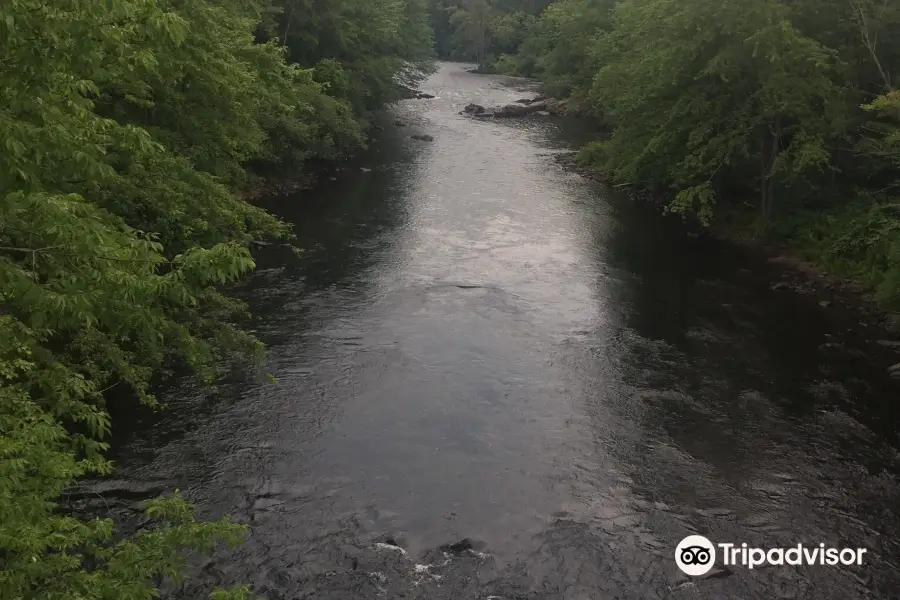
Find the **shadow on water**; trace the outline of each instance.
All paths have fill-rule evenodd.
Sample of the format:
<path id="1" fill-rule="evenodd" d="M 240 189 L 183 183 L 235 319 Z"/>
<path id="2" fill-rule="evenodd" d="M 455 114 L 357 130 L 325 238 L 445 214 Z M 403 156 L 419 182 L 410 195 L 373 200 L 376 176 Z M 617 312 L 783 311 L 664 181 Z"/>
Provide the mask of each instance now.
<path id="1" fill-rule="evenodd" d="M 323 305 L 368 297 L 366 271 L 380 269 L 383 263 L 392 261 L 393 250 L 403 237 L 398 230 L 408 224 L 407 196 L 402 192 L 415 176 L 422 149 L 409 145 L 393 128 L 389 115 L 381 115 L 377 122 L 384 132 L 332 177 L 325 179 L 313 190 L 304 190 L 290 196 L 271 199 L 262 206 L 291 224 L 296 238 L 292 243 L 303 251 L 299 259 L 289 252 L 264 248 L 256 253 L 257 268 L 252 277 L 236 286 L 231 292 L 249 303 L 254 317 L 250 330 L 268 346 L 277 348 L 321 325 Z M 176 441 L 194 430 L 209 416 L 234 403 L 234 399 L 265 386 L 255 367 L 233 364 L 233 370 L 209 388 L 181 378 L 174 388 L 160 392 L 164 410 L 154 410 L 137 407 L 114 413 L 115 428 L 111 440 L 113 460 L 131 463 L 151 460 L 157 448 Z M 171 419 L 171 412 L 179 414 L 177 419 Z"/>

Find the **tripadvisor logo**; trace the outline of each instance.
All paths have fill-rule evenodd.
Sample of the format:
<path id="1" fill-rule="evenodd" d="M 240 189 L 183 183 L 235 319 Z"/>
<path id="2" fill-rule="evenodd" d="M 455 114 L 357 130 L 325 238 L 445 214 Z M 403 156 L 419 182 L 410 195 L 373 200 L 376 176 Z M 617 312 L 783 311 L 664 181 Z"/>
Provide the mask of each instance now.
<path id="1" fill-rule="evenodd" d="M 691 576 L 698 576 L 706 574 L 715 565 L 716 549 L 710 540 L 703 536 L 697 535 L 692 535 L 685 538 L 678 544 L 675 554 L 676 563 L 683 572 Z"/>
<path id="2" fill-rule="evenodd" d="M 698 535 L 690 535 L 682 540 L 676 548 L 675 555 L 676 564 L 686 574 L 692 576 L 701 576 L 710 571 L 716 562 L 717 546 L 720 553 L 722 564 L 726 566 L 743 566 L 749 569 L 764 565 L 782 566 L 817 565 L 829 566 L 844 565 L 862 565 L 863 556 L 868 550 L 861 548 L 839 548 L 828 547 L 823 543 L 811 547 L 800 544 L 787 548 L 774 548 L 766 549 L 751 547 L 747 544 L 721 543 L 714 545 L 708 538 Z"/>

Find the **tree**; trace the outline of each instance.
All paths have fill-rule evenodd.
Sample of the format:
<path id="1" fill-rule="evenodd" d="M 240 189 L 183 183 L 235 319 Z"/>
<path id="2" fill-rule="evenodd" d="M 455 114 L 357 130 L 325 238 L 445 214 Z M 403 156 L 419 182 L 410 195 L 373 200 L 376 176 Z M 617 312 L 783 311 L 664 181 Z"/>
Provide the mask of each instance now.
<path id="1" fill-rule="evenodd" d="M 529 30 L 515 55 L 502 60 L 507 70 L 540 77 L 549 93 L 567 96 L 609 130 L 609 137 L 584 147 L 579 159 L 602 171 L 611 181 L 645 187 L 667 198 L 668 211 L 697 214 L 707 224 L 717 215 L 726 215 L 731 222 L 745 220 L 744 207 L 752 205 L 761 231 L 795 244 L 799 252 L 833 270 L 856 277 L 871 286 L 885 302 L 900 303 L 900 214 L 896 209 L 898 185 L 896 83 L 900 60 L 900 4 L 890 0 L 729 0 L 719 3 L 665 0 L 558 0 L 546 8 Z"/>
<path id="2" fill-rule="evenodd" d="M 332 79 L 322 83 L 341 82 L 340 88 L 329 88 L 352 105 L 356 116 L 361 117 L 384 102 L 397 99 L 397 75 L 413 76 L 430 71 L 433 40 L 427 22 L 428 14 L 426 0 L 282 0 L 276 0 L 277 13 L 270 24 L 267 36 L 281 40 L 287 48 L 290 60 L 317 73 L 327 71 Z"/>
<path id="3" fill-rule="evenodd" d="M 537 14 L 549 4 L 548 0 L 429 0 L 429 20 L 435 32 L 436 49 L 439 56 L 477 62 L 481 70 L 491 70 L 504 61 L 509 61 L 525 40 Z"/>
<path id="4" fill-rule="evenodd" d="M 618 180 L 657 186 L 671 186 L 677 191 L 672 209 L 678 211 L 696 210 L 705 221 L 711 217 L 717 178 L 757 163 L 761 213 L 767 222 L 773 218 L 776 185 L 789 185 L 808 172 L 828 166 L 830 156 L 828 141 L 843 134 L 841 88 L 835 81 L 836 56 L 826 48 L 799 33 L 791 24 L 785 7 L 763 0 L 733 0 L 723 3 L 624 0 L 616 9 L 614 31 L 603 39 L 597 50 L 606 62 L 595 78 L 592 96 L 597 108 L 619 124 L 604 149 L 604 169 Z M 714 30 L 705 26 L 712 21 L 719 24 Z"/>
<path id="5" fill-rule="evenodd" d="M 291 240 L 288 226 L 234 193 L 259 164 L 293 165 L 312 157 L 327 158 L 362 140 L 362 106 L 370 106 L 408 72 L 411 60 L 425 62 L 430 44 L 423 5 L 416 0 L 346 1 L 341 21 L 327 34 L 350 45 L 329 62 L 320 54 L 309 64 L 291 64 L 279 39 L 262 39 L 278 14 L 263 0 L 58 0 L 16 0 L 0 6 L 0 274 L 0 596 L 14 598 L 146 599 L 157 595 L 156 582 L 179 574 L 183 548 L 209 549 L 218 541 L 235 543 L 243 530 L 226 519 L 213 523 L 195 522 L 191 507 L 177 496 L 146 505 L 153 526 L 124 538 L 111 521 L 81 519 L 59 511 L 60 493 L 85 475 L 109 473 L 104 440 L 113 425 L 107 408 L 111 402 L 157 405 L 149 384 L 184 366 L 210 382 L 237 357 L 259 359 L 262 345 L 238 326 L 247 308 L 227 295 L 227 285 L 255 267 L 249 248 L 256 242 Z M 246 597 L 246 589 L 218 593 L 217 599 Z"/>
<path id="6" fill-rule="evenodd" d="M 454 33 L 454 44 L 455 54 L 462 57 L 471 58 L 481 67 L 486 67 L 491 36 L 490 27 L 494 14 L 488 0 L 464 0 L 459 8 L 452 12 L 450 18 L 451 27 Z"/>

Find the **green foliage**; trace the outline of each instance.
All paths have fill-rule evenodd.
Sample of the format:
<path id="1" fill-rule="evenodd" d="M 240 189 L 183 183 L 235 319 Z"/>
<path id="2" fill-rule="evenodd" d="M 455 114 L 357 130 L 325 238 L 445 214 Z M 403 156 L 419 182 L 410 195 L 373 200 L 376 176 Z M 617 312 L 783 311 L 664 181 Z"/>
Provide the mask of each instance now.
<path id="1" fill-rule="evenodd" d="M 597 37 L 612 27 L 611 13 L 613 6 L 613 0 L 560 0 L 547 7 L 522 43 L 518 71 L 523 75 L 540 77 L 549 93 L 559 97 L 571 96 L 577 101 L 584 99 L 589 91 L 597 66 L 597 56 L 594 50 Z"/>
<path id="2" fill-rule="evenodd" d="M 884 305 L 896 309 L 900 308 L 900 202 L 871 202 L 867 204 L 859 197 L 857 201 L 826 212 L 806 210 L 797 212 L 778 224 L 779 235 L 785 239 L 803 256 L 824 266 L 833 272 L 856 279 L 875 291 L 877 297 Z"/>
<path id="3" fill-rule="evenodd" d="M 76 440 L 47 409 L 56 403 L 36 402 L 26 383 L 40 373 L 30 342 L 33 333 L 7 315 L 0 316 L 0 335 L 4 350 L 0 360 L 0 542 L 4 558 L 0 571 L 0 598 L 21 598 L 148 599 L 157 595 L 152 582 L 160 577 L 177 577 L 184 560 L 180 548 L 208 551 L 220 540 L 233 545 L 241 539 L 243 528 L 224 519 L 214 523 L 196 522 L 192 508 L 178 496 L 148 502 L 145 510 L 152 524 L 131 539 L 116 539 L 112 521 L 99 519 L 85 521 L 58 513 L 54 501 L 80 475 L 109 473 L 111 466 L 98 454 L 105 446 L 86 437 Z M 104 413 L 96 412 L 100 429 L 107 425 Z M 82 452 L 75 456 L 72 441 L 81 441 Z"/>
<path id="4" fill-rule="evenodd" d="M 843 106 L 841 88 L 834 82 L 834 55 L 819 44 L 800 35 L 787 19 L 786 11 L 757 0 L 735 0 L 717 4 L 656 0 L 640 3 L 625 0 L 616 8 L 614 30 L 598 42 L 606 64 L 596 73 L 591 97 L 596 107 L 618 124 L 610 139 L 603 167 L 615 179 L 635 183 L 672 185 L 678 192 L 675 205 L 679 211 L 692 206 L 706 207 L 713 199 L 712 178 L 747 169 L 765 160 L 763 178 L 779 177 L 784 184 L 829 162 L 828 141 L 842 133 L 841 113 L 832 106 Z M 722 27 L 710 30 L 706 23 L 716 22 Z M 777 144 L 776 157 L 769 148 Z"/>
<path id="5" fill-rule="evenodd" d="M 427 22 L 427 8 L 424 0 L 332 0 L 325 2 L 310 0 L 274 0 L 273 4 L 277 10 L 266 29 L 266 37 L 281 41 L 286 47 L 290 60 L 302 67 L 314 69 L 324 83 L 337 84 L 327 88 L 331 95 L 350 104 L 356 116 L 362 118 L 366 112 L 385 102 L 397 99 L 397 83 L 412 84 L 419 74 L 431 70 L 432 34 Z"/>
<path id="6" fill-rule="evenodd" d="M 196 522 L 191 507 L 178 496 L 146 504 L 151 526 L 124 538 L 109 520 L 89 520 L 65 514 L 58 505 L 60 494 L 83 476 L 110 473 L 103 440 L 112 427 L 106 403 L 137 401 L 156 406 L 150 386 L 178 366 L 188 366 L 202 381 L 212 381 L 233 356 L 260 358 L 261 344 L 237 326 L 246 308 L 225 293 L 227 286 L 255 266 L 249 250 L 252 241 L 290 238 L 288 226 L 234 194 L 252 168 L 294 167 L 311 158 L 330 158 L 362 142 L 363 111 L 392 96 L 397 83 L 426 68 L 431 42 L 424 3 L 414 0 L 310 4 L 313 15 L 284 48 L 281 38 L 256 39 L 283 16 L 262 0 L 58 0 L 13 0 L 0 5 L 0 283 L 0 591 L 2 598 L 156 598 L 155 582 L 180 574 L 184 548 L 208 551 L 218 542 L 237 543 L 242 529 L 226 520 L 210 523 Z M 340 40 L 342 51 L 301 53 L 303 35 L 315 37 Z M 216 598 L 249 598 L 247 588 L 216 592 Z"/>
<path id="7" fill-rule="evenodd" d="M 704 223 L 754 207 L 763 230 L 782 235 L 819 262 L 869 283 L 883 301 L 896 305 L 900 297 L 897 192 L 900 187 L 900 94 L 896 89 L 900 67 L 900 4 L 892 0 L 733 0 L 712 3 L 701 0 L 555 0 L 526 26 L 525 37 L 515 36 L 516 51 L 505 50 L 497 65 L 507 72 L 539 77 L 550 94 L 570 97 L 570 104 L 606 125 L 610 134 L 584 148 L 577 158 L 616 183 L 650 188 L 657 194 L 668 191 L 667 211 L 697 217 Z M 514 21 L 518 7 L 497 8 L 496 23 Z"/>
<path id="8" fill-rule="evenodd" d="M 435 32 L 435 43 L 438 56 L 476 62 L 483 71 L 500 70 L 512 72 L 519 70 L 515 55 L 535 22 L 536 16 L 549 2 L 545 0 L 429 0 L 428 10 L 430 22 Z"/>

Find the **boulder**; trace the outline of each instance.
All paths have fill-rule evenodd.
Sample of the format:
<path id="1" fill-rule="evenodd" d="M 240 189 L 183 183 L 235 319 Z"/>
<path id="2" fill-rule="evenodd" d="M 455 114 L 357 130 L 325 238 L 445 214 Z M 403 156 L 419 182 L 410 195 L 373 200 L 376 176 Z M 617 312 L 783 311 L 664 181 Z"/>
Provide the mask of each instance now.
<path id="1" fill-rule="evenodd" d="M 539 98 L 541 99 L 529 100 L 523 99 L 517 100 L 515 104 L 508 104 L 490 109 L 485 109 L 482 105 L 470 104 L 464 108 L 464 113 L 483 118 L 501 118 L 522 117 L 533 114 L 539 113 L 543 116 L 547 116 L 562 113 L 560 102 L 552 98 Z"/>
<path id="2" fill-rule="evenodd" d="M 406 126 L 406 123 L 399 119 L 397 119 L 394 121 L 394 125 L 400 127 Z"/>
<path id="3" fill-rule="evenodd" d="M 509 104 L 496 108 L 494 111 L 496 118 L 521 117 L 536 113 L 542 112 L 548 114 L 555 114 L 554 111 L 558 111 L 558 102 L 553 99 L 547 100 L 533 101 L 527 105 Z"/>
<path id="4" fill-rule="evenodd" d="M 546 106 L 542 101 L 537 103 L 532 103 L 526 106 L 522 106 L 513 104 L 504 106 L 498 109 L 497 114 L 498 117 L 517 117 L 526 116 L 541 111 L 546 111 Z"/>
<path id="5" fill-rule="evenodd" d="M 434 137 L 430 135 L 426 134 L 415 134 L 410 137 L 413 139 L 419 140 L 421 141 L 432 142 L 434 141 Z"/>
<path id="6" fill-rule="evenodd" d="M 513 104 L 509 104 L 498 108 L 495 112 L 495 116 L 500 117 L 511 117 L 524 116 L 536 111 L 531 109 L 531 105 L 524 106 Z"/>

